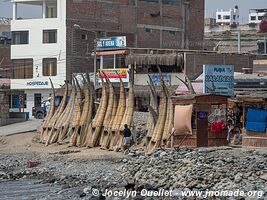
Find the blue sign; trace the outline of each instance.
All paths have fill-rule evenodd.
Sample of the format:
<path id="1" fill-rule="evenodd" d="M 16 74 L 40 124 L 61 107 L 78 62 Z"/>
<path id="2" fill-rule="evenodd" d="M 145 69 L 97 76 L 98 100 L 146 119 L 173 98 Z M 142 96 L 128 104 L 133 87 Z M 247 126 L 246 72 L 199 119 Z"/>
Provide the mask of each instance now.
<path id="1" fill-rule="evenodd" d="M 118 37 L 101 38 L 98 38 L 97 41 L 97 49 L 109 49 L 122 48 L 126 48 L 126 36 L 120 36 Z"/>
<path id="2" fill-rule="evenodd" d="M 231 96 L 235 95 L 234 94 L 234 66 L 230 65 L 203 65 L 203 91 L 204 93 L 217 94 Z"/>
<path id="3" fill-rule="evenodd" d="M 160 78 L 160 74 L 149 74 L 149 75 L 151 78 L 155 86 L 160 86 L 161 83 Z M 166 86 L 170 86 L 171 84 L 171 78 L 170 74 L 162 74 L 163 79 Z"/>

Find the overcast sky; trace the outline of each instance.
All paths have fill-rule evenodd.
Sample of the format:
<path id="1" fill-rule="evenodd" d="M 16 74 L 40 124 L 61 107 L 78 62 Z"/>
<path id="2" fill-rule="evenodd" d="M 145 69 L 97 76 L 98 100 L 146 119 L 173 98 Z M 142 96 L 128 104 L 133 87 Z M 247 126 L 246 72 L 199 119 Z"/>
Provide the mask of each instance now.
<path id="1" fill-rule="evenodd" d="M 267 0 L 206 0 L 205 13 L 206 17 L 214 17 L 217 9 L 225 9 L 234 8 L 235 5 L 239 5 L 241 23 L 246 23 L 248 19 L 248 15 L 250 7 L 251 8 L 267 8 Z M 11 4 L 7 1 L 9 0 L 0 0 L 0 17 L 11 17 L 12 15 L 12 9 Z M 24 8 L 23 10 L 24 14 L 26 14 L 32 12 L 30 8 Z"/>

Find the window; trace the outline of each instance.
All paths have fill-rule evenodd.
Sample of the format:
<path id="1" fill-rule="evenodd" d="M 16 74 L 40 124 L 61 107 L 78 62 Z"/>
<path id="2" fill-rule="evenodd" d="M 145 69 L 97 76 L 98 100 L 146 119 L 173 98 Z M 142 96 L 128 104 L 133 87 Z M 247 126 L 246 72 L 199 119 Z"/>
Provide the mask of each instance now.
<path id="1" fill-rule="evenodd" d="M 16 59 L 14 60 L 13 61 L 13 78 L 16 79 L 22 79 L 33 78 L 33 59 Z"/>
<path id="2" fill-rule="evenodd" d="M 148 2 L 159 3 L 159 0 L 138 0 L 140 1 L 144 1 Z"/>
<path id="3" fill-rule="evenodd" d="M 34 93 L 34 107 L 41 107 L 42 98 L 42 94 L 40 93 Z"/>
<path id="4" fill-rule="evenodd" d="M 57 1 L 55 0 L 53 1 L 46 1 L 46 18 L 57 18 Z"/>
<path id="5" fill-rule="evenodd" d="M 107 55 L 103 56 L 103 69 L 107 69 L 114 68 L 114 55 Z"/>
<path id="6" fill-rule="evenodd" d="M 221 19 L 221 15 L 218 15 L 218 19 Z"/>
<path id="7" fill-rule="evenodd" d="M 177 5 L 181 5 L 181 0 L 162 0 L 162 3 L 165 4 Z"/>
<path id="8" fill-rule="evenodd" d="M 114 56 L 116 56 L 116 63 L 115 67 L 118 68 L 128 68 L 128 66 L 126 66 L 125 61 L 125 55 L 118 55 L 120 54 Z"/>
<path id="9" fill-rule="evenodd" d="M 233 15 L 233 20 L 237 19 L 236 18 L 236 15 Z"/>
<path id="10" fill-rule="evenodd" d="M 16 44 L 14 45 L 21 44 L 28 44 L 29 42 L 29 31 L 13 31 L 12 34 L 12 44 Z"/>
<path id="11" fill-rule="evenodd" d="M 256 20 L 256 16 L 251 16 L 251 21 L 255 21 Z"/>
<path id="12" fill-rule="evenodd" d="M 43 30 L 43 43 L 57 43 L 57 30 Z"/>
<path id="13" fill-rule="evenodd" d="M 82 34 L 81 37 L 81 39 L 86 40 L 87 40 L 87 34 Z"/>
<path id="14" fill-rule="evenodd" d="M 224 18 L 222 19 L 228 19 L 226 20 L 230 19 L 230 15 L 226 15 L 222 17 Z"/>
<path id="15" fill-rule="evenodd" d="M 263 20 L 264 18 L 264 16 L 258 16 L 258 20 Z"/>
<path id="16" fill-rule="evenodd" d="M 57 74 L 57 59 L 55 58 L 44 58 L 43 61 L 43 76 L 56 76 Z"/>
<path id="17" fill-rule="evenodd" d="M 152 30 L 148 28 L 145 28 L 145 31 L 149 33 L 152 33 Z"/>

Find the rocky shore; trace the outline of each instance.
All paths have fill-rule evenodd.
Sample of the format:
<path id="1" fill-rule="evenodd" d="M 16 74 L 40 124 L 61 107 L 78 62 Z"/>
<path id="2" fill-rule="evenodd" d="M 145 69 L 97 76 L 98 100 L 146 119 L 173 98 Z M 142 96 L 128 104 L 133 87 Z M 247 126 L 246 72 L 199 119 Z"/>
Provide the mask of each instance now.
<path id="1" fill-rule="evenodd" d="M 53 190 L 44 196 L 50 195 L 55 197 L 54 199 L 124 199 L 127 197 L 103 196 L 107 190 L 112 191 L 134 191 L 138 194 L 132 198 L 137 199 L 156 199 L 152 197 L 141 197 L 142 190 L 155 191 L 173 191 L 174 197 L 170 197 L 165 199 L 173 199 L 182 198 L 181 191 L 223 191 L 227 190 L 232 191 L 238 190 L 246 193 L 250 191 L 257 191 L 252 198 L 245 198 L 239 197 L 234 199 L 263 199 L 267 197 L 267 151 L 225 147 L 219 147 L 217 148 L 204 148 L 194 149 L 182 148 L 178 150 L 171 149 L 165 150 L 157 150 L 151 155 L 145 155 L 144 150 L 132 150 L 126 155 L 121 158 L 77 159 L 71 159 L 76 152 L 75 151 L 63 152 L 55 154 L 41 155 L 37 153 L 18 154 L 0 154 L 0 184 L 8 181 L 29 180 L 38 180 L 38 184 L 48 184 Z M 94 196 L 91 194 L 95 189 L 100 193 Z M 219 199 L 231 199 L 223 197 Z"/>

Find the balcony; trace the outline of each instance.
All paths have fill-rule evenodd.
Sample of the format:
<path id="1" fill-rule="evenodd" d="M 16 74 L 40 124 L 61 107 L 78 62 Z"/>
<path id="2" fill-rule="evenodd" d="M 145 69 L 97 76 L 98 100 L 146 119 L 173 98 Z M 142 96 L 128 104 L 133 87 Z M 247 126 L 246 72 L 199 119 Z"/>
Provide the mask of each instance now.
<path id="1" fill-rule="evenodd" d="M 57 0 L 48 0 L 32 1 L 20 0 L 17 0 L 13 1 L 13 20 L 17 20 L 34 19 L 40 19 L 53 18 L 57 18 Z M 30 9 L 30 13 L 29 11 Z"/>

